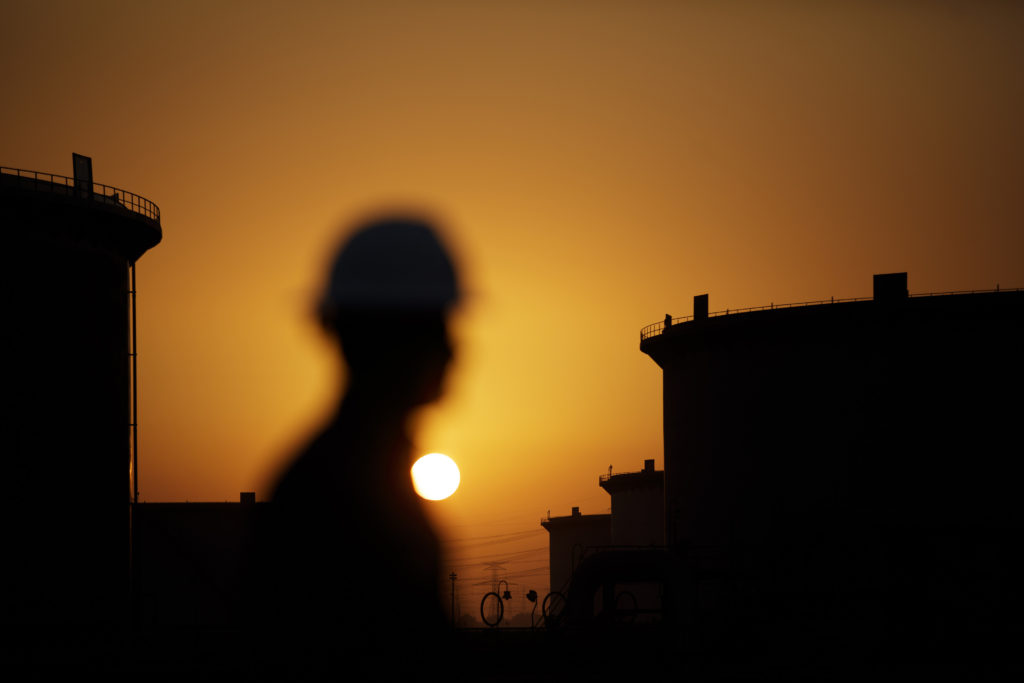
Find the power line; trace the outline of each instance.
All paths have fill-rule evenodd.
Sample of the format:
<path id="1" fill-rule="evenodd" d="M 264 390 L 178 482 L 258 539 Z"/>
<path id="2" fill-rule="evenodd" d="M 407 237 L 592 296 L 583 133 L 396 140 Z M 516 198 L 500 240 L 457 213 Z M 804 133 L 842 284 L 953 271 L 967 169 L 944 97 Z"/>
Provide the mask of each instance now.
<path id="1" fill-rule="evenodd" d="M 452 557 L 460 563 L 453 566 L 468 566 L 475 563 L 479 563 L 496 558 L 507 561 L 522 561 L 520 560 L 511 560 L 511 558 L 524 555 L 547 552 L 548 547 L 538 547 L 529 549 L 504 553 L 494 553 L 467 558 L 458 556 Z"/>
<path id="2" fill-rule="evenodd" d="M 459 539 L 452 539 L 443 541 L 442 545 L 447 546 L 463 544 L 480 545 L 478 546 L 491 545 L 496 543 L 509 542 L 517 540 L 521 540 L 545 531 L 541 528 L 534 530 L 514 532 L 509 533 Z"/>

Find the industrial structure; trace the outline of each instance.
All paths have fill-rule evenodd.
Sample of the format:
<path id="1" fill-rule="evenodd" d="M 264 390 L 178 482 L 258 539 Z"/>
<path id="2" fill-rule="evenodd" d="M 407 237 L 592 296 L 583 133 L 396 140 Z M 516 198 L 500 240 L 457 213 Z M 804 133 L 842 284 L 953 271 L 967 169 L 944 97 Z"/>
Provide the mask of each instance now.
<path id="1" fill-rule="evenodd" d="M 645 459 L 642 471 L 601 475 L 599 485 L 611 495 L 611 514 L 549 516 L 540 522 L 549 534 L 550 588 L 565 600 L 563 625 L 654 624 L 662 635 L 658 669 L 714 678 L 775 677 L 917 678 L 1023 673 L 1014 656 L 1022 635 L 1024 506 L 1021 502 L 1021 424 L 1024 402 L 1024 290 L 909 295 L 906 272 L 874 276 L 874 296 L 711 313 L 706 294 L 694 298 L 694 313 L 643 328 L 639 348 L 663 369 L 664 471 Z M 5 550 L 0 620 L 5 626 L 118 626 L 129 618 L 129 584 L 134 581 L 136 622 L 155 627 L 236 627 L 244 612 L 247 539 L 268 509 L 246 493 L 239 503 L 138 504 L 134 263 L 163 238 L 158 207 L 139 195 L 92 182 L 91 160 L 75 154 L 73 178 L 0 167 L 0 223 L 6 243 L 3 269 L 8 300 L 4 434 L 6 492 L 0 499 Z"/>
<path id="2" fill-rule="evenodd" d="M 135 262 L 162 239 L 159 208 L 152 202 L 129 191 L 93 182 L 91 158 L 73 155 L 74 177 L 8 168 L 0 168 L 0 224 L 5 242 L 3 269 L 8 306 L 6 314 L 4 442 L 5 490 L 0 502 L 5 551 L 2 620 L 9 624 L 77 625 L 121 623 L 127 615 L 129 579 L 130 502 L 138 495 L 132 480 L 137 442 L 136 425 Z"/>
<path id="3" fill-rule="evenodd" d="M 153 503 L 141 502 L 133 505 L 133 616 L 135 623 L 143 627 L 172 628 L 226 628 L 243 624 L 254 608 L 247 590 L 257 558 L 254 534 L 264 522 L 270 503 L 256 502 L 254 492 L 241 492 L 238 502 L 179 502 Z"/>
<path id="4" fill-rule="evenodd" d="M 550 523 L 552 588 L 567 597 L 561 624 L 590 633 L 597 624 L 657 626 L 663 670 L 690 671 L 697 677 L 952 678 L 1024 671 L 1015 654 L 1024 630 L 1019 618 L 1024 602 L 1018 578 L 1024 573 L 1021 435 L 1024 395 L 1024 290 L 999 290 L 909 295 L 906 273 L 875 275 L 872 297 L 710 312 L 707 294 L 694 297 L 694 315 L 667 319 L 641 330 L 640 348 L 663 369 L 664 473 L 648 460 L 642 472 L 602 476 L 599 484 L 613 495 L 607 546 L 586 548 L 572 537 L 574 518 L 557 518 L 563 529 Z"/>
<path id="5" fill-rule="evenodd" d="M 640 472 L 610 473 L 599 478 L 599 485 L 609 493 L 611 501 L 611 516 L 610 543 L 616 546 L 664 546 L 664 471 L 656 470 L 653 459 L 646 459 Z"/>
<path id="6" fill-rule="evenodd" d="M 541 520 L 541 525 L 549 534 L 549 556 L 550 590 L 554 592 L 563 592 L 567 590 L 574 571 L 586 553 L 592 549 L 610 545 L 611 514 L 581 514 L 579 507 L 573 507 L 569 516 L 547 517 Z"/>
<path id="7" fill-rule="evenodd" d="M 631 621 L 639 614 L 660 616 L 663 611 L 665 577 L 663 551 L 664 540 L 663 471 L 655 470 L 653 459 L 646 459 L 642 471 L 601 475 L 598 484 L 611 495 L 611 514 L 581 515 L 578 507 L 572 507 L 572 515 L 542 519 L 541 524 L 549 533 L 549 566 L 551 592 L 559 599 L 543 606 L 558 612 L 564 602 L 568 609 L 566 615 L 576 622 L 588 620 L 599 614 L 604 619 L 622 619 L 626 614 Z M 633 570 L 652 560 L 659 568 L 653 573 L 646 568 L 638 572 Z"/>
<path id="8" fill-rule="evenodd" d="M 694 299 L 694 315 L 649 326 L 642 331 L 640 348 L 664 370 L 665 541 L 687 569 L 677 577 L 676 599 L 705 646 L 766 658 L 760 663 L 788 675 L 847 662 L 846 675 L 928 675 L 954 671 L 979 659 L 1004 666 L 1018 630 L 1022 593 L 1017 580 L 1022 571 L 1021 418 L 1024 413 L 1024 290 L 909 296 L 906 273 L 875 275 L 872 298 L 709 313 L 707 294 Z"/>

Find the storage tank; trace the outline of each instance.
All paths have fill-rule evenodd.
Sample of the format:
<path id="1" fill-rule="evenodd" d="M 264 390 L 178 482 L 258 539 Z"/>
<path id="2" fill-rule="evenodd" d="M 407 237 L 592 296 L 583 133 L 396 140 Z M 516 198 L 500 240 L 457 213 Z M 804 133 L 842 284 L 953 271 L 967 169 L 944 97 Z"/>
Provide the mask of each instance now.
<path id="1" fill-rule="evenodd" d="M 610 544 L 611 514 L 581 514 L 579 507 L 573 507 L 570 516 L 547 517 L 541 520 L 541 525 L 549 534 L 549 557 L 550 591 L 563 593 L 567 592 L 573 573 L 585 557 Z"/>
<path id="2" fill-rule="evenodd" d="M 707 295 L 695 298 L 695 316 L 643 329 L 640 348 L 663 369 L 666 540 L 695 567 L 703 635 L 718 643 L 764 654 L 787 676 L 809 672 L 784 669 L 815 651 L 820 658 L 880 667 L 886 676 L 937 675 L 981 655 L 1006 664 L 1008 650 L 999 650 L 1022 602 L 1014 577 L 1023 569 L 1019 539 L 1024 523 L 1021 487 L 1020 427 L 1024 406 L 1024 291 L 990 291 L 908 296 L 906 273 L 875 276 L 874 297 L 708 314 Z M 781 646 L 776 639 L 794 629 L 805 635 Z"/>
<path id="3" fill-rule="evenodd" d="M 5 467 L 2 524 L 5 546 L 2 618 L 8 623 L 71 624 L 119 623 L 126 616 L 129 570 L 130 470 L 134 441 L 134 265 L 138 258 L 162 239 L 159 210 L 153 202 L 125 190 L 92 182 L 90 158 L 74 155 L 74 177 L 8 168 L 0 168 L 0 217 L 6 313 L 4 443 Z"/>
<path id="4" fill-rule="evenodd" d="M 599 476 L 599 485 L 609 493 L 611 501 L 611 546 L 664 546 L 664 471 L 654 470 L 654 459 L 645 459 L 643 470 L 636 472 L 610 473 Z"/>

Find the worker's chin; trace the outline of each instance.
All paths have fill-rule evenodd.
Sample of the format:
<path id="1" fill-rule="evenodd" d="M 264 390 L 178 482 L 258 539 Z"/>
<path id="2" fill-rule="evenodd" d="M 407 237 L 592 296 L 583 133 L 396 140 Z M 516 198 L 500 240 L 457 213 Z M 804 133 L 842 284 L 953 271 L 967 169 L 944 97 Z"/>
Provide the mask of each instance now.
<path id="1" fill-rule="evenodd" d="M 427 405 L 439 401 L 442 397 L 444 392 L 442 387 L 435 387 L 437 388 L 432 388 L 421 393 L 417 403 L 419 405 Z"/>
<path id="2" fill-rule="evenodd" d="M 423 383 L 420 390 L 417 394 L 416 404 L 423 405 L 433 403 L 441 399 L 444 393 L 444 379 L 439 377 Z"/>

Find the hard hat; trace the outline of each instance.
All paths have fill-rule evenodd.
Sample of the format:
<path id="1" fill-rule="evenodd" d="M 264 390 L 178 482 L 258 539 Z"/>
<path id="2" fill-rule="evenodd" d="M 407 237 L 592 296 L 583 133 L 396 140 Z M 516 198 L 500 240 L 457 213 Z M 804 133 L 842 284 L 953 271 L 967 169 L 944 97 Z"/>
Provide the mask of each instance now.
<path id="1" fill-rule="evenodd" d="M 447 251 L 429 223 L 415 218 L 396 217 L 373 221 L 354 232 L 343 245 L 334 261 L 320 306 L 322 316 L 329 319 L 344 311 L 377 312 L 423 312 L 444 310 L 458 301 L 459 292 L 454 265 Z"/>

